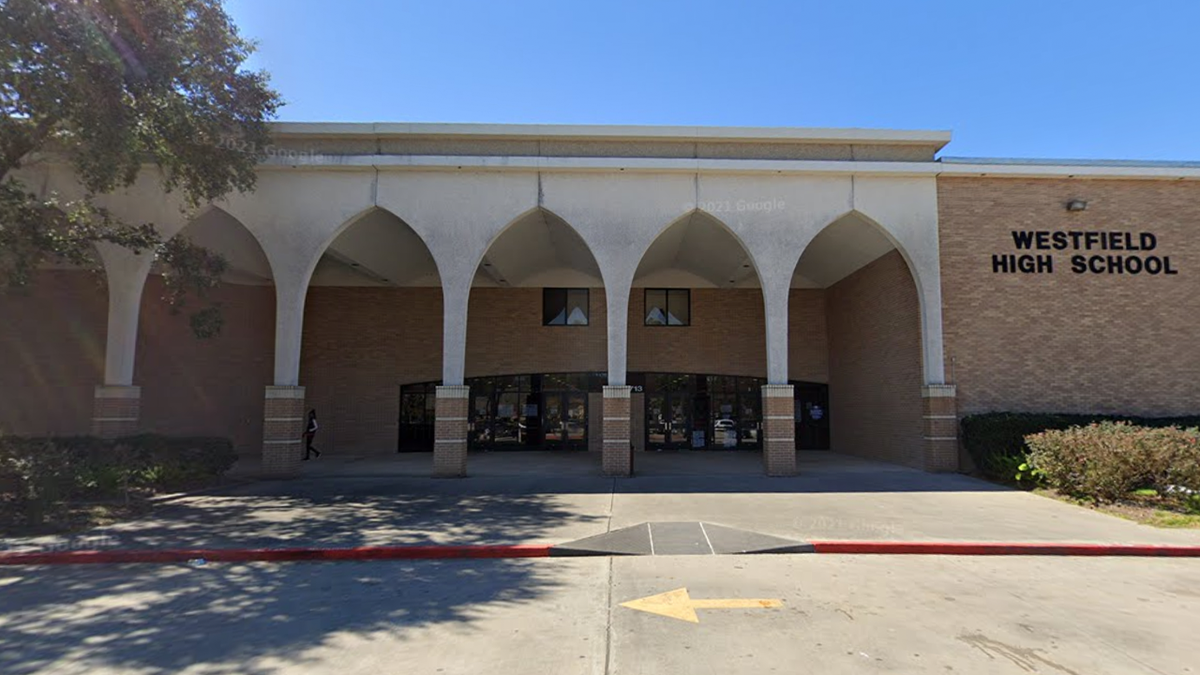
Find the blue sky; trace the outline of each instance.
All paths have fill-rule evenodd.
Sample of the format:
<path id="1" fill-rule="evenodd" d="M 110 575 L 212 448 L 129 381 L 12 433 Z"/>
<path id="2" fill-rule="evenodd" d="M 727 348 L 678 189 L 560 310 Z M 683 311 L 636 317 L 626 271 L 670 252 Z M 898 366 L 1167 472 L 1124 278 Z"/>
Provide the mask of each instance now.
<path id="1" fill-rule="evenodd" d="M 1060 0 L 848 0 L 761 2 L 630 2 L 616 1 L 498 2 L 323 0 L 225 0 L 242 33 L 261 42 L 252 66 L 266 69 L 288 103 L 279 118 L 290 121 L 373 121 L 807 126 L 948 129 L 955 133 L 946 155 L 1200 160 L 1200 3 L 1195 0 L 1090 1 Z"/>

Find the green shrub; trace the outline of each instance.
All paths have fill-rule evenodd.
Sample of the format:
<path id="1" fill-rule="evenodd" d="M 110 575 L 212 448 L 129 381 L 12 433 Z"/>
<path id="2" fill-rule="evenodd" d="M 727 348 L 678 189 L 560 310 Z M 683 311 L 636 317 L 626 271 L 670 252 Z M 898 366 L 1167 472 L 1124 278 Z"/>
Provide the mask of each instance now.
<path id="1" fill-rule="evenodd" d="M 29 524 L 40 525 L 70 495 L 74 482 L 69 451 L 48 439 L 6 439 L 0 439 L 0 475 L 4 476 L 1 482 L 17 507 L 24 513 Z"/>
<path id="2" fill-rule="evenodd" d="M 1200 426 L 1200 416 L 1164 418 L 1145 418 L 1125 416 L 998 412 L 975 415 L 964 418 L 961 423 L 961 435 L 962 443 L 978 469 L 990 478 L 1007 481 L 1012 481 L 1013 477 L 1011 470 L 1014 462 L 1021 463 L 1030 451 L 1024 440 L 1026 436 L 1048 430 L 1066 429 L 1075 426 L 1083 426 L 1102 421 L 1127 421 L 1143 427 L 1164 427 L 1173 426 L 1185 428 Z"/>
<path id="3" fill-rule="evenodd" d="M 132 490 L 158 490 L 179 488 L 220 477 L 235 464 L 237 457 L 228 439 L 201 437 L 174 437 L 147 434 L 112 440 L 91 437 L 35 438 L 0 437 L 0 494 L 8 494 L 35 524 L 65 500 L 128 496 Z"/>
<path id="4" fill-rule="evenodd" d="M 128 446 L 135 458 L 135 464 L 139 470 L 139 483 L 148 487 L 167 488 L 184 486 L 189 483 L 221 476 L 233 466 L 238 457 L 228 439 L 212 437 L 173 437 L 154 434 L 143 434 L 119 439 L 115 444 Z"/>
<path id="5" fill-rule="evenodd" d="M 1200 464 L 1200 430 L 1169 427 L 1149 427 L 1120 422 L 1105 421 L 1093 424 L 1032 434 L 1024 439 L 1030 448 L 1029 465 L 1040 472 L 1048 485 L 1068 495 L 1100 501 L 1116 501 L 1139 489 L 1152 488 L 1161 495 L 1171 491 L 1184 495 L 1179 489 L 1200 490 L 1200 475 L 1190 473 L 1190 468 Z"/>

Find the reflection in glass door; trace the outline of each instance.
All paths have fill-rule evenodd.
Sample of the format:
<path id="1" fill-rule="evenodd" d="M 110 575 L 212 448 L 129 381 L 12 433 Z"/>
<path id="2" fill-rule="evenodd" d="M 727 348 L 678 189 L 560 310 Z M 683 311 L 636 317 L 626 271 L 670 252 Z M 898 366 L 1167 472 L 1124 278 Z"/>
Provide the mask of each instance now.
<path id="1" fill-rule="evenodd" d="M 689 448 L 691 427 L 688 412 L 692 397 L 685 392 L 674 392 L 669 396 L 671 416 L 670 430 L 671 428 L 670 443 L 673 448 L 680 449 Z"/>
<path id="2" fill-rule="evenodd" d="M 669 421 L 666 413 L 667 407 L 666 394 L 653 394 L 645 396 L 646 404 L 646 413 L 647 443 L 650 448 L 660 450 L 669 441 Z"/>
<path id="3" fill-rule="evenodd" d="M 544 446 L 549 449 L 586 449 L 587 411 L 587 395 L 582 392 L 546 392 L 542 396 L 543 406 L 542 422 L 544 434 Z"/>
<path id="4" fill-rule="evenodd" d="M 524 425 L 522 421 L 522 394 L 518 392 L 506 392 L 498 394 L 496 408 L 494 442 L 497 446 L 513 447 L 522 445 L 526 442 Z"/>
<path id="5" fill-rule="evenodd" d="M 561 445 L 564 429 L 561 401 L 562 395 L 558 393 L 547 393 L 542 396 L 543 404 L 542 424 L 544 444 L 551 447 L 556 447 Z"/>
<path id="6" fill-rule="evenodd" d="M 690 395 L 685 391 L 648 394 L 645 399 L 646 403 L 647 447 L 653 450 L 676 449 L 686 449 L 690 441 L 689 434 L 691 426 L 689 416 Z"/>
<path id="7" fill-rule="evenodd" d="M 587 411 L 587 398 L 585 393 L 572 393 L 566 395 L 566 445 L 572 449 L 586 449 Z"/>

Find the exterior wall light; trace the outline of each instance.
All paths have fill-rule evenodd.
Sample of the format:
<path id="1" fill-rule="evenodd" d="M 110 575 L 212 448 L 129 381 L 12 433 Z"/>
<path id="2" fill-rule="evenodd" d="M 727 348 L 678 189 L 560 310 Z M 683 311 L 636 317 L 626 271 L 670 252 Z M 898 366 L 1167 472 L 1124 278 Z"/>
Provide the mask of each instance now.
<path id="1" fill-rule="evenodd" d="M 1073 212 L 1086 210 L 1087 206 L 1087 202 L 1079 199 L 1073 199 L 1066 203 L 1066 209 Z"/>

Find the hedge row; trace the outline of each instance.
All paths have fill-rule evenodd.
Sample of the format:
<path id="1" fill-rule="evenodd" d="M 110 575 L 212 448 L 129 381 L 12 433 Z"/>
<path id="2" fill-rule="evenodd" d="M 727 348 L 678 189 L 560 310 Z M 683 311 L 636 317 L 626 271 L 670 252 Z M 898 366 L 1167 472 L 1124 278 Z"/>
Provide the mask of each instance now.
<path id="1" fill-rule="evenodd" d="M 109 440 L 86 436 L 52 438 L 0 437 L 0 494 L 24 511 L 31 522 L 40 522 L 50 510 L 68 501 L 112 498 L 137 492 L 169 490 L 210 481 L 221 476 L 233 466 L 238 458 L 229 439 L 206 437 L 173 437 L 149 434 Z"/>
<path id="2" fill-rule="evenodd" d="M 1100 501 L 1115 501 L 1127 498 L 1134 490 L 1151 489 L 1160 495 L 1176 497 L 1189 504 L 1200 494 L 1200 432 L 1197 428 L 1149 427 L 1107 421 L 1100 423 L 1060 430 L 1052 430 L 1028 436 L 1025 440 L 1031 449 L 1027 462 L 1042 482 L 1068 495 Z"/>
<path id="3" fill-rule="evenodd" d="M 1200 426 L 1200 416 L 1149 418 L 1130 416 L 999 412 L 975 415 L 964 418 L 961 423 L 961 441 L 979 470 L 991 478 L 1012 481 L 1019 465 L 1024 462 L 1030 450 L 1025 441 L 1026 436 L 1049 430 L 1061 430 L 1073 427 L 1084 427 L 1095 423 L 1124 421 L 1137 426 L 1156 428 L 1168 427 L 1191 428 Z"/>

